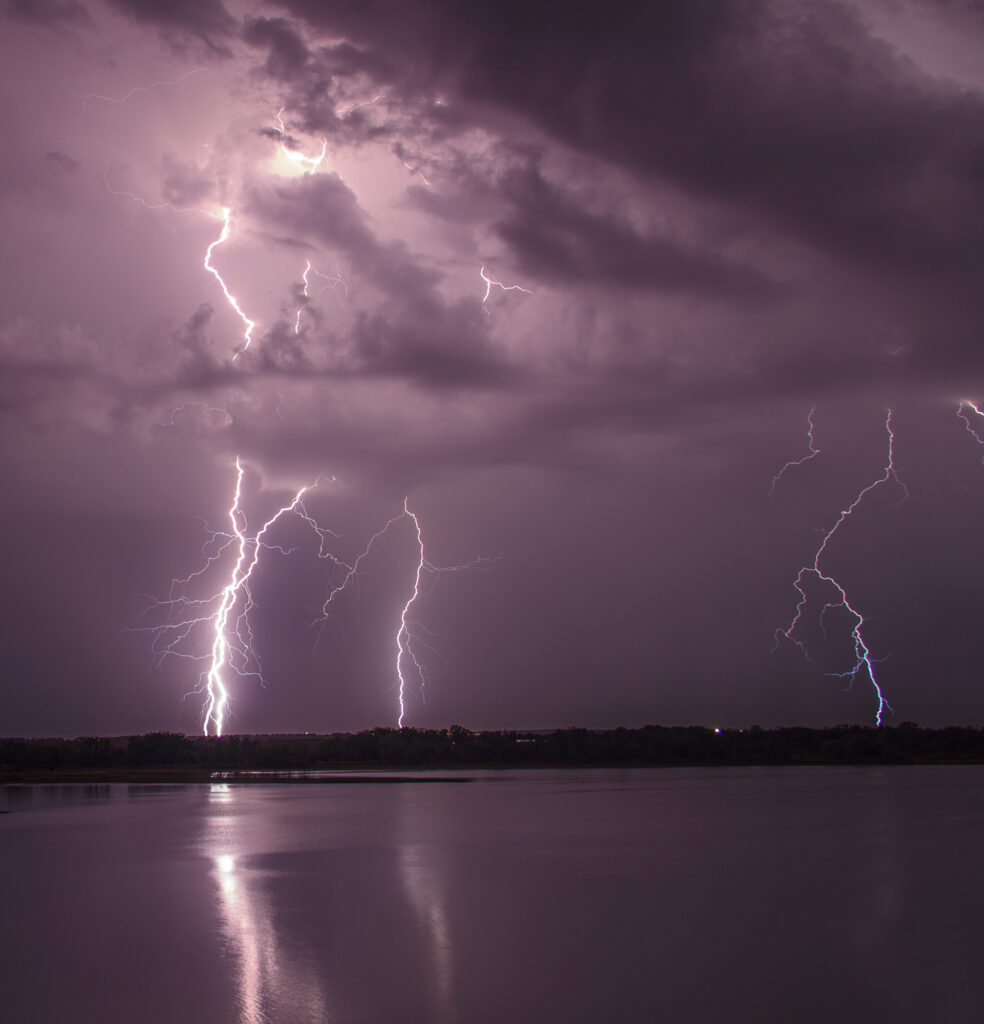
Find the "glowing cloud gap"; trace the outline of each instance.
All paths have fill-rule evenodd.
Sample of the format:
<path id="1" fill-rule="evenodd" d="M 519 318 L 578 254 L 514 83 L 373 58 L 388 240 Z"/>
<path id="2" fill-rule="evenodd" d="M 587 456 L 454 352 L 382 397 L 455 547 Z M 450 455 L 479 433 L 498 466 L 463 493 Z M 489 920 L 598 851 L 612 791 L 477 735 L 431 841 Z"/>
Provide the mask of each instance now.
<path id="1" fill-rule="evenodd" d="M 285 158 L 291 163 L 301 168 L 303 173 L 314 173 L 321 165 L 326 158 L 327 150 L 327 138 L 322 136 L 322 148 L 320 154 L 316 157 L 308 157 L 296 150 L 289 147 L 286 141 L 289 137 L 286 130 L 286 125 L 282 118 L 285 107 L 281 107 L 276 116 L 279 126 L 277 130 L 281 137 L 280 149 Z"/>
<path id="2" fill-rule="evenodd" d="M 894 433 L 892 427 L 892 411 L 888 408 L 885 423 L 888 440 L 887 460 L 882 475 L 863 488 L 848 507 L 842 511 L 833 526 L 824 534 L 811 565 L 800 568 L 793 585 L 800 596 L 794 616 L 788 627 L 776 630 L 776 647 L 784 637 L 795 644 L 809 661 L 814 663 L 804 641 L 793 636 L 808 602 L 804 581 L 810 576 L 834 588 L 838 599 L 826 603 L 821 612 L 821 625 L 826 612 L 841 606 L 854 618 L 854 625 L 850 633 L 855 655 L 855 664 L 845 672 L 828 674 L 838 678 L 849 679 L 852 685 L 860 672 L 866 674 L 875 692 L 877 703 L 875 721 L 878 726 L 882 725 L 885 712 L 895 713 L 886 699 L 877 678 L 872 655 L 863 637 L 864 617 L 850 602 L 844 588 L 834 576 L 825 574 L 821 568 L 821 560 L 829 544 L 845 521 L 851 516 L 869 494 L 881 485 L 894 481 L 903 491 L 902 502 L 908 498 L 908 489 L 897 475 L 894 465 Z"/>
<path id="3" fill-rule="evenodd" d="M 774 493 L 777 486 L 782 477 L 790 468 L 802 465 L 810 461 L 820 454 L 820 449 L 816 448 L 814 436 L 814 424 L 815 406 L 810 409 L 807 419 L 808 427 L 807 433 L 809 449 L 809 454 L 797 460 L 791 460 L 786 463 L 773 478 L 769 493 L 770 500 L 774 499 Z"/>
<path id="4" fill-rule="evenodd" d="M 219 237 L 208 246 L 203 263 L 204 268 L 213 275 L 220 285 L 228 302 L 243 322 L 246 328 L 242 346 L 236 351 L 235 357 L 248 349 L 251 339 L 252 332 L 256 325 L 244 312 L 236 299 L 232 294 L 218 270 L 211 263 L 212 254 L 214 249 L 228 240 L 231 229 L 231 210 L 224 206 L 221 210 L 223 226 Z"/>

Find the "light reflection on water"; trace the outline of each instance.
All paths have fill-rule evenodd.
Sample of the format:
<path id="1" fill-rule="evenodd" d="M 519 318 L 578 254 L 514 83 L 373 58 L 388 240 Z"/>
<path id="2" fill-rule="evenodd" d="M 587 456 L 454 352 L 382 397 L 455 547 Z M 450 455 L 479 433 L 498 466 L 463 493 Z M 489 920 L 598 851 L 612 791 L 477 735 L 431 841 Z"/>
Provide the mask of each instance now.
<path id="1" fill-rule="evenodd" d="M 237 791 L 227 784 L 211 784 L 208 788 L 209 801 L 217 810 L 205 818 L 201 848 L 213 862 L 225 937 L 235 951 L 238 964 L 238 998 L 241 1024 L 260 1024 L 279 1019 L 276 1013 L 277 1004 L 288 1001 L 295 1021 L 328 1020 L 326 1001 L 314 963 L 296 959 L 283 963 L 279 954 L 280 947 L 271 906 L 263 890 L 262 872 L 250 867 L 244 848 L 240 819 L 232 812 Z M 264 1009 L 269 1006 L 274 1008 L 269 1017 Z"/>
<path id="2" fill-rule="evenodd" d="M 0 882 L 1 1020 L 29 1024 L 98 1021 L 102 1024 L 304 1024 L 310 1022 L 590 1022 L 797 1020 L 800 1024 L 881 1020 L 977 1022 L 984 988 L 978 967 L 984 954 L 984 893 L 978 879 L 984 848 L 984 769 L 942 768 L 540 772 L 478 776 L 474 785 L 244 785 L 7 787 L 1 791 Z"/>

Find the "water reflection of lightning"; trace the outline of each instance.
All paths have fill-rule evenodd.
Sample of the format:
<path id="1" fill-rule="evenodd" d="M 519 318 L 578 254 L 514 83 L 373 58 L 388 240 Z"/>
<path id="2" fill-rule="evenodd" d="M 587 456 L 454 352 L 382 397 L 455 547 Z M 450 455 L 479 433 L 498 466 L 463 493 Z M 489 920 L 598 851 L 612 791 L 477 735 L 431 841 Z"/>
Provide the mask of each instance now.
<path id="1" fill-rule="evenodd" d="M 787 628 L 776 630 L 776 646 L 785 637 L 797 646 L 808 660 L 812 661 L 805 642 L 794 635 L 801 621 L 808 602 L 806 583 L 808 577 L 828 585 L 834 589 L 836 597 L 824 605 L 820 614 L 821 625 L 826 612 L 842 607 L 855 621 L 850 635 L 855 657 L 855 664 L 848 671 L 828 674 L 854 682 L 860 673 L 866 675 L 875 692 L 877 703 L 875 722 L 880 726 L 886 711 L 894 713 L 883 692 L 876 675 L 873 658 L 863 635 L 864 617 L 850 602 L 843 586 L 834 576 L 826 574 L 821 568 L 821 561 L 829 544 L 845 521 L 852 515 L 870 493 L 882 485 L 893 481 L 902 489 L 904 501 L 908 496 L 907 488 L 897 475 L 894 463 L 894 434 L 892 426 L 892 411 L 888 409 L 885 421 L 888 443 L 887 459 L 882 475 L 860 490 L 850 505 L 842 511 L 833 526 L 825 532 L 814 557 L 813 563 L 800 569 L 793 584 L 800 597 L 792 620 Z M 810 429 L 811 453 L 813 447 L 811 410 Z"/>

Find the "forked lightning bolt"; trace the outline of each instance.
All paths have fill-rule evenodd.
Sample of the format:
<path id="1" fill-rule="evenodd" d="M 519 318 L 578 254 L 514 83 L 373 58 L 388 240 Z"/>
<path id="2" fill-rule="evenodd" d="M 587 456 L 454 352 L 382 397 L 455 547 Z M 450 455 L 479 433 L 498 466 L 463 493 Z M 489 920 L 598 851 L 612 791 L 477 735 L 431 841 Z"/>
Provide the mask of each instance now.
<path id="1" fill-rule="evenodd" d="M 808 427 L 807 435 L 809 447 L 809 453 L 800 459 L 787 461 L 785 464 L 773 478 L 769 493 L 770 500 L 774 499 L 774 492 L 783 475 L 790 469 L 804 464 L 810 461 L 820 454 L 820 449 L 816 448 L 814 436 L 814 424 L 815 406 L 810 409 L 807 419 Z"/>
<path id="2" fill-rule="evenodd" d="M 821 567 L 821 561 L 835 535 L 871 492 L 882 485 L 893 481 L 902 489 L 904 501 L 908 496 L 908 490 L 897 475 L 894 463 L 894 433 L 892 427 L 892 411 L 888 409 L 884 426 L 888 436 L 887 460 L 882 475 L 863 488 L 848 507 L 842 511 L 833 526 L 825 532 L 811 565 L 802 567 L 795 578 L 794 587 L 800 595 L 793 618 L 788 627 L 776 631 L 777 646 L 783 637 L 797 645 L 808 660 L 812 661 L 804 641 L 794 635 L 804 613 L 808 600 L 805 585 L 806 578 L 811 576 L 833 588 L 837 598 L 826 603 L 821 612 L 821 621 L 828 610 L 841 607 L 855 620 L 850 634 L 855 657 L 855 664 L 848 671 L 828 674 L 853 681 L 861 674 L 866 674 L 876 694 L 877 706 L 875 719 L 878 726 L 882 725 L 885 711 L 894 713 L 883 692 L 877 678 L 873 657 L 863 635 L 864 617 L 858 609 L 850 603 L 845 589 L 834 576 L 826 574 Z M 812 410 L 810 424 L 810 438 L 812 450 Z"/>
<path id="3" fill-rule="evenodd" d="M 497 280 L 490 278 L 487 274 L 484 264 L 480 269 L 480 275 L 486 286 L 485 293 L 482 300 L 483 309 L 488 313 L 487 304 L 493 286 L 497 287 L 504 291 L 516 290 L 528 294 L 533 294 L 530 290 L 517 284 L 510 285 L 506 285 Z"/>
<path id="4" fill-rule="evenodd" d="M 152 602 L 141 618 L 148 617 L 154 610 L 165 610 L 169 615 L 164 622 L 151 625 L 135 625 L 134 630 L 150 632 L 154 638 L 154 651 L 160 662 L 174 656 L 209 663 L 200 676 L 198 689 L 204 696 L 203 733 L 221 735 L 227 715 L 230 695 L 229 674 L 262 679 L 259 662 L 253 650 L 249 615 L 254 606 L 250 583 L 263 549 L 289 554 L 289 550 L 264 540 L 274 524 L 285 515 L 294 514 L 309 524 L 313 523 L 301 501 L 310 486 L 299 489 L 290 502 L 280 508 L 254 533 L 249 533 L 247 517 L 242 504 L 242 486 L 246 470 L 237 456 L 234 495 L 228 512 L 230 531 L 208 531 L 209 537 L 204 546 L 205 563 L 187 577 L 173 580 L 168 598 Z M 218 591 L 199 598 L 190 595 L 190 587 L 204 580 L 231 548 L 235 556 L 225 583 Z M 203 631 L 210 637 L 206 653 L 201 653 L 198 638 Z"/>
<path id="5" fill-rule="evenodd" d="M 984 429 L 984 412 L 974 402 L 967 400 L 961 400 L 958 406 L 956 414 L 964 423 L 967 431 L 974 439 L 978 445 L 984 448 L 984 439 L 972 425 L 970 416 L 966 410 L 969 409 L 976 418 L 981 421 L 979 424 L 979 429 Z M 984 463 L 984 453 L 981 458 Z"/>
<path id="6" fill-rule="evenodd" d="M 430 677 L 426 667 L 416 648 L 425 647 L 434 653 L 434 646 L 420 636 L 423 627 L 411 617 L 411 609 L 422 593 L 422 585 L 425 574 L 436 575 L 473 569 L 485 569 L 496 559 L 479 557 L 461 565 L 437 566 L 425 557 L 422 530 L 418 515 L 409 509 L 408 499 L 404 499 L 403 511 L 394 516 L 375 533 L 359 556 L 350 564 L 323 550 L 320 557 L 329 557 L 336 566 L 344 570 L 341 580 L 329 592 L 322 607 L 323 622 L 329 616 L 332 603 L 360 573 L 360 567 L 378 541 L 400 520 L 409 519 L 414 531 L 417 555 L 411 591 L 401 610 L 395 638 L 396 653 L 395 668 L 398 710 L 397 717 L 398 727 L 403 727 L 407 711 L 407 690 L 409 683 L 407 674 L 412 666 L 422 693 Z"/>
<path id="7" fill-rule="evenodd" d="M 339 288 L 343 289 L 338 300 L 343 309 L 348 309 L 346 301 L 347 287 L 341 275 L 340 269 L 334 277 L 321 273 L 308 259 L 302 277 L 303 282 L 302 295 L 302 300 L 297 310 L 295 321 L 295 335 L 300 333 L 302 317 L 303 312 L 310 300 L 309 285 L 310 287 L 309 276 L 312 272 L 317 276 L 328 282 L 330 287 L 339 295 Z"/>

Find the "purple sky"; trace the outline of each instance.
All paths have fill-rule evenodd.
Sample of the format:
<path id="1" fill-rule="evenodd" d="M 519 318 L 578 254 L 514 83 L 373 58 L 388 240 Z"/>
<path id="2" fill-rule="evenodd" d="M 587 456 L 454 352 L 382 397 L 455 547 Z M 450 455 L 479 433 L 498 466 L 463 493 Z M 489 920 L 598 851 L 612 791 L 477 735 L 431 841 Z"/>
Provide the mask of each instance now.
<path id="1" fill-rule="evenodd" d="M 233 563 L 231 546 L 184 590 L 169 583 L 203 568 L 208 529 L 228 531 L 238 455 L 245 470 L 242 509 L 252 535 L 300 486 L 334 556 L 349 564 L 408 498 L 432 566 L 496 559 L 472 571 L 427 573 L 408 618 L 427 683 L 408 673 L 406 725 L 504 727 L 873 722 L 878 702 L 869 678 L 835 678 L 854 664 L 851 616 L 815 578 L 796 633 L 814 660 L 776 633 L 796 614 L 795 576 L 860 490 L 884 472 L 886 407 L 893 408 L 896 468 L 910 498 L 891 482 L 876 488 L 829 542 L 821 567 L 845 588 L 894 718 L 935 725 L 984 721 L 978 635 L 984 604 L 984 453 L 955 414 L 961 399 L 984 399 L 984 10 L 978 0 L 776 0 L 454 5 L 422 0 L 220 2 L 216 0 L 7 0 L 2 18 L 0 373 L 3 546 L 0 735 L 66 735 L 199 728 L 211 624 L 186 637 L 131 629 L 187 618 L 190 605 L 147 608 L 152 599 L 220 593 Z M 228 731 L 327 731 L 396 724 L 396 632 L 418 568 L 413 522 L 403 515 L 375 545 L 323 624 L 311 626 L 340 574 L 296 515 L 273 527 L 252 577 L 251 650 L 266 680 L 233 677 Z M 244 323 L 203 263 L 226 209 L 230 234 L 210 258 L 254 330 L 244 352 Z M 785 462 L 807 456 L 810 408 L 819 455 L 771 481 Z"/>

